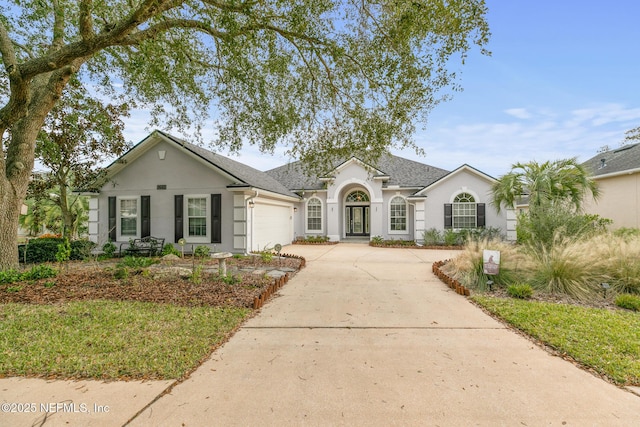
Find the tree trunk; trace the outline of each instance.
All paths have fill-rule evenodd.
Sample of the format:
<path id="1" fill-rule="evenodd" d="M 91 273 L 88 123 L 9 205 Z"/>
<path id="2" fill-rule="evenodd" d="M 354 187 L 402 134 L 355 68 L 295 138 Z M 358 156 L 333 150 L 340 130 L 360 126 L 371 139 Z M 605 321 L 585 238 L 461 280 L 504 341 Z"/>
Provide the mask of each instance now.
<path id="1" fill-rule="evenodd" d="M 2 188 L 0 202 L 2 206 L 0 217 L 0 271 L 11 269 L 18 269 L 18 264 L 17 237 L 19 216 L 22 204 L 22 201 L 10 196 L 8 192 Z"/>

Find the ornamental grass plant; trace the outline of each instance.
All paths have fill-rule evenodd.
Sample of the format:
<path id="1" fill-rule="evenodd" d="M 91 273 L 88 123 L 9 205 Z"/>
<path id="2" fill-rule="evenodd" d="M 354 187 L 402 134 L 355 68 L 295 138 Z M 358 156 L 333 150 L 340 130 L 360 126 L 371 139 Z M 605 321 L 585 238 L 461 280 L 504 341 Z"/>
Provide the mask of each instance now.
<path id="1" fill-rule="evenodd" d="M 519 251 L 517 246 L 500 240 L 484 238 L 485 239 L 470 239 L 465 246 L 461 254 L 446 264 L 442 268 L 445 273 L 466 287 L 480 291 L 488 290 L 487 280 L 491 280 L 497 285 L 506 286 L 515 282 L 524 282 L 528 278 L 532 266 L 530 261 L 526 255 Z M 484 249 L 500 251 L 501 255 L 499 275 L 489 277 L 484 273 L 483 254 Z"/>
<path id="2" fill-rule="evenodd" d="M 584 239 L 572 239 L 556 234 L 550 247 L 538 245 L 529 245 L 524 248 L 530 256 L 534 264 L 533 274 L 529 282 L 535 289 L 552 294 L 565 294 L 580 300 L 587 300 L 598 294 L 600 287 L 600 283 L 607 282 L 608 276 L 605 270 L 607 260 L 603 255 L 599 246 L 593 241 L 599 237 Z"/>

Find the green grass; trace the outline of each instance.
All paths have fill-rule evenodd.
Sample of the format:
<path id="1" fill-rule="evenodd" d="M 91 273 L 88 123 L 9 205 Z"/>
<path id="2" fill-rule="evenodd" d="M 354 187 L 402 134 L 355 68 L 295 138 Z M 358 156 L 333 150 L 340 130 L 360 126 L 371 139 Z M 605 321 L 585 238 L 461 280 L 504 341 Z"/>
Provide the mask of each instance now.
<path id="1" fill-rule="evenodd" d="M 108 301 L 91 301 L 87 302 L 72 302 L 59 305 L 40 305 L 8 304 L 0 305 L 0 376 L 54 376 L 68 378 L 125 379 L 178 379 L 193 369 L 236 327 L 246 318 L 251 310 L 238 308 L 200 307 L 181 307 L 148 303 Z"/>
<path id="2" fill-rule="evenodd" d="M 629 312 L 621 310 L 615 311 L 562 304 L 547 303 L 480 296 L 474 296 L 473 300 L 517 328 L 543 342 L 548 344 L 560 352 L 565 353 L 580 363 L 611 379 L 615 383 L 621 385 L 640 385 L 640 313 Z"/>

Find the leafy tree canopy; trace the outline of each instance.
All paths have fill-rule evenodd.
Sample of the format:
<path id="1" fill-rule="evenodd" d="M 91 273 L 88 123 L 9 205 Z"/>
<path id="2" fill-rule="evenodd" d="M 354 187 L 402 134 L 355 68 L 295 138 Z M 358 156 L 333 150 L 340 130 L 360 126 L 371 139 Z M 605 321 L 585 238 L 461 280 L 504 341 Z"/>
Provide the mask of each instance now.
<path id="1" fill-rule="evenodd" d="M 538 210 L 543 209 L 553 204 L 563 204 L 579 211 L 585 197 L 591 193 L 595 199 L 599 196 L 599 188 L 588 172 L 575 158 L 539 163 L 535 161 L 514 164 L 510 172 L 502 176 L 492 187 L 492 202 L 498 211 L 503 207 L 510 208 L 522 197 L 529 197 L 529 211 L 534 213 Z"/>
<path id="2" fill-rule="evenodd" d="M 154 126 L 213 137 L 218 144 L 237 151 L 248 142 L 269 153 L 279 144 L 286 146 L 290 156 L 305 161 L 310 168 L 320 169 L 334 158 L 356 155 L 371 163 L 391 146 L 419 148 L 411 141 L 416 123 L 458 86 L 452 60 L 464 59 L 474 44 L 483 49 L 489 38 L 485 0 L 385 0 L 377 2 L 362 0 L 9 0 L 0 4 L 0 52 L 3 67 L 0 72 L 0 203 L 7 210 L 0 220 L 0 268 L 14 267 L 16 232 L 20 206 L 25 196 L 34 161 L 35 142 L 43 123 L 73 76 L 107 97 L 119 94 L 153 111 Z M 214 111 L 214 129 L 204 128 L 209 111 Z"/>
<path id="3" fill-rule="evenodd" d="M 13 90 L 42 75 L 80 73 L 84 82 L 90 81 L 106 94 L 123 93 L 153 109 L 155 124 L 207 136 L 216 134 L 216 142 L 236 151 L 245 143 L 254 144 L 269 153 L 279 142 L 286 145 L 291 156 L 315 163 L 328 157 L 356 154 L 371 160 L 392 145 L 413 146 L 411 138 L 416 120 L 422 118 L 447 95 L 445 88 L 458 89 L 455 73 L 449 70 L 451 56 L 464 58 L 472 43 L 483 46 L 489 37 L 483 1 L 459 0 L 385 1 L 381 2 L 313 0 L 283 1 L 235 0 L 193 1 L 160 0 L 116 1 L 16 0 L 4 7 L 0 43 L 5 69 L 4 93 L 12 93 L 0 116 L 5 127 L 22 114 L 20 101 L 34 95 Z M 216 129 L 202 129 L 211 105 L 216 112 Z"/>

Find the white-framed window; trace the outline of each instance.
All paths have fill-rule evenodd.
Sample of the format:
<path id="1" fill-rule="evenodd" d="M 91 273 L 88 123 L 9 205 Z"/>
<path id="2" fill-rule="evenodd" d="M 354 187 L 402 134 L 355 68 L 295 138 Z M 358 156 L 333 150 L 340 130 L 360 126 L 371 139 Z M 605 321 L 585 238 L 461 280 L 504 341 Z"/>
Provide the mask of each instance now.
<path id="1" fill-rule="evenodd" d="M 407 205 L 406 201 L 403 197 L 399 196 L 395 196 L 390 200 L 389 207 L 389 232 L 392 234 L 406 233 L 407 229 Z"/>
<path id="2" fill-rule="evenodd" d="M 457 195 L 454 199 L 452 206 L 452 224 L 454 229 L 460 229 L 477 228 L 477 204 L 475 198 L 469 193 L 464 192 Z"/>
<path id="3" fill-rule="evenodd" d="M 322 233 L 323 229 L 323 208 L 322 201 L 316 197 L 312 197 L 307 201 L 306 208 L 306 233 Z"/>
<path id="4" fill-rule="evenodd" d="M 209 211 L 211 204 L 209 195 L 184 195 L 185 208 L 184 235 L 188 242 L 201 243 L 208 243 L 210 234 L 211 226 L 210 218 L 211 216 Z"/>
<path id="5" fill-rule="evenodd" d="M 136 196 L 134 197 L 122 197 L 118 198 L 117 211 L 117 230 L 118 240 L 125 240 L 139 238 L 140 236 L 140 198 Z"/>

